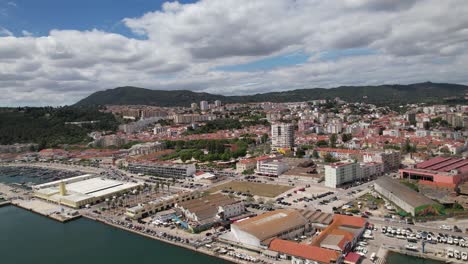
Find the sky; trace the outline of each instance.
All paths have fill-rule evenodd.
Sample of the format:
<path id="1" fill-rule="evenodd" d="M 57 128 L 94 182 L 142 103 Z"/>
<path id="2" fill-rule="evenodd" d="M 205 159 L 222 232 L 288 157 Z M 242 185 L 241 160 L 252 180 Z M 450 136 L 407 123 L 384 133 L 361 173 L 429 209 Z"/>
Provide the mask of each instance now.
<path id="1" fill-rule="evenodd" d="M 0 106 L 36 106 L 72 104 L 96 91 L 123 86 L 135 86 L 153 89 L 173 90 L 182 89 L 228 95 L 239 95 L 317 87 L 326 88 L 348 85 L 406 84 L 426 81 L 468 84 L 468 1 L 462 0 L 219 0 L 184 1 L 126 0 L 0 0 Z"/>

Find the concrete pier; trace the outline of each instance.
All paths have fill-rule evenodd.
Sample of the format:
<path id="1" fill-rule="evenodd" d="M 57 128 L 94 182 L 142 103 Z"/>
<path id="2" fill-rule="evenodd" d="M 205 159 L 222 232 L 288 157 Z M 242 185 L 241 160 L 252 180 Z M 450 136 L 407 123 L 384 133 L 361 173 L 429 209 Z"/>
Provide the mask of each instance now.
<path id="1" fill-rule="evenodd" d="M 35 213 L 49 218 L 57 221 L 63 223 L 77 219 L 82 216 L 77 211 L 62 207 L 58 205 L 52 204 L 39 200 L 12 200 L 11 204 L 18 207 Z"/>

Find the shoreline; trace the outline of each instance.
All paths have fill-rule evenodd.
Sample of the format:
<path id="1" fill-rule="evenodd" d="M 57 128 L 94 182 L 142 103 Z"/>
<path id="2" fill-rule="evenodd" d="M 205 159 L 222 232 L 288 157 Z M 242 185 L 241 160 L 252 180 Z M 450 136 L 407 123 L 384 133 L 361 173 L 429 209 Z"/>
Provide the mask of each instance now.
<path id="1" fill-rule="evenodd" d="M 205 250 L 200 250 L 187 245 L 177 243 L 163 239 L 143 233 L 118 225 L 96 218 L 86 215 L 81 214 L 77 216 L 70 219 L 62 220 L 42 213 L 34 210 L 9 201 L 0 204 L 0 207 L 7 206 L 14 206 L 18 208 L 35 214 L 55 221 L 64 224 L 71 221 L 76 220 L 80 218 L 84 218 L 93 221 L 115 228 L 141 236 L 150 239 L 154 240 L 174 246 L 188 250 L 208 256 L 215 258 L 221 259 L 230 263 L 241 264 L 248 262 L 237 261 L 229 258 L 223 255 L 217 255 L 212 252 Z"/>
<path id="2" fill-rule="evenodd" d="M 11 205 L 11 202 L 7 200 L 6 201 L 0 202 L 0 207 L 2 207 L 6 206 Z"/>
<path id="3" fill-rule="evenodd" d="M 393 247 L 391 247 L 384 245 L 381 246 L 387 251 L 386 258 L 389 254 L 394 253 L 407 256 L 415 257 L 421 259 L 428 259 L 440 262 L 441 263 L 447 263 L 447 261 L 450 261 L 450 263 L 464 263 L 463 261 L 459 261 L 456 259 L 449 259 L 431 254 L 425 253 L 420 252 L 420 251 L 416 252 L 400 249 Z"/>
<path id="4" fill-rule="evenodd" d="M 82 215 L 82 217 L 91 220 L 101 223 L 105 225 L 132 233 L 138 235 L 151 239 L 159 241 L 170 245 L 175 246 L 189 250 L 206 255 L 211 257 L 218 258 L 231 263 L 245 263 L 240 261 L 237 262 L 231 259 L 221 255 L 216 255 L 213 253 L 209 251 L 204 250 L 200 250 L 187 245 L 177 243 L 163 239 L 160 238 L 156 236 L 152 236 L 147 234 L 136 231 L 132 229 L 115 224 L 96 218 L 86 215 Z"/>
<path id="5" fill-rule="evenodd" d="M 79 214 L 75 216 L 72 216 L 68 218 L 64 219 L 58 217 L 54 217 L 54 214 L 49 214 L 49 215 L 33 209 L 34 208 L 29 208 L 20 204 L 20 203 L 11 202 L 7 205 L 17 206 L 15 207 L 28 211 L 47 218 L 54 220 L 60 223 L 65 223 L 81 218 L 82 216 L 83 215 Z"/>

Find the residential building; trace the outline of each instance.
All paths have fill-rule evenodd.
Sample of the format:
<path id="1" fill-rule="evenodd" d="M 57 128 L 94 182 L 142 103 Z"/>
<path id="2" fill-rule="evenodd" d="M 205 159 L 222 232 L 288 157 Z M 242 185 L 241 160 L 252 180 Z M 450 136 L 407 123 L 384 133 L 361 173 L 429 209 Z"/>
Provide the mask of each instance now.
<path id="1" fill-rule="evenodd" d="M 200 104 L 200 110 L 204 111 L 209 110 L 209 105 L 207 101 L 201 101 Z"/>
<path id="2" fill-rule="evenodd" d="M 194 164 L 182 164 L 160 163 L 128 163 L 128 169 L 131 173 L 153 175 L 161 177 L 170 177 L 183 178 L 192 176 L 196 172 L 196 168 Z"/>
<path id="3" fill-rule="evenodd" d="M 216 116 L 207 114 L 206 115 L 194 114 L 177 114 L 172 117 L 174 121 L 175 124 L 189 124 L 197 122 L 202 122 L 214 120 L 216 119 Z"/>
<path id="4" fill-rule="evenodd" d="M 253 170 L 256 168 L 257 162 L 255 159 L 243 159 L 236 163 L 236 172 L 239 174 L 243 173 L 244 171 Z"/>
<path id="5" fill-rule="evenodd" d="M 360 163 L 360 171 L 362 179 L 368 179 L 375 176 L 379 176 L 383 174 L 384 172 L 384 167 L 383 163 L 372 162 L 366 163 L 362 162 L 364 163 Z"/>
<path id="6" fill-rule="evenodd" d="M 397 129 L 387 129 L 383 131 L 383 136 L 398 137 L 402 136 L 401 135 L 400 131 Z"/>
<path id="7" fill-rule="evenodd" d="M 165 144 L 162 142 L 150 142 L 146 143 L 138 144 L 132 146 L 129 150 L 129 155 L 146 155 L 160 151 L 165 149 Z"/>
<path id="8" fill-rule="evenodd" d="M 383 151 L 367 151 L 363 156 L 363 161 L 366 162 L 370 162 L 383 163 L 383 166 L 384 172 L 387 172 L 396 170 L 400 168 L 401 160 L 401 153 L 400 151 L 390 150 L 387 150 Z"/>
<path id="9" fill-rule="evenodd" d="M 359 163 L 353 162 L 337 162 L 339 163 L 334 163 L 330 165 L 324 165 L 325 173 L 325 186 L 333 188 L 336 188 L 341 185 L 355 181 L 361 180 L 362 177 L 360 171 Z"/>
<path id="10" fill-rule="evenodd" d="M 219 100 L 215 100 L 215 107 L 217 107 L 217 108 L 222 106 L 222 102 Z"/>
<path id="11" fill-rule="evenodd" d="M 272 149 L 289 148 L 295 147 L 294 146 L 294 125 L 290 123 L 274 123 L 271 125 L 272 143 Z"/>

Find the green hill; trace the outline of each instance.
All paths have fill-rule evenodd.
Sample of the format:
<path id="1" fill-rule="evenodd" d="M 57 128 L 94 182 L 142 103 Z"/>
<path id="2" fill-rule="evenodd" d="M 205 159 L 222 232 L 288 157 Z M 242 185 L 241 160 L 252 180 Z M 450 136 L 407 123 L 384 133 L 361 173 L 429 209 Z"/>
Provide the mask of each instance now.
<path id="1" fill-rule="evenodd" d="M 285 102 L 306 101 L 318 99 L 332 99 L 337 97 L 350 102 L 365 102 L 380 105 L 387 105 L 391 106 L 409 103 L 427 102 L 442 103 L 446 98 L 455 97 L 462 100 L 464 95 L 468 90 L 468 86 L 455 84 L 426 82 L 406 85 L 355 86 L 344 86 L 327 89 L 321 88 L 301 89 L 288 91 L 239 96 L 227 96 L 205 93 L 201 93 L 185 90 L 166 91 L 164 90 L 155 90 L 133 87 L 120 87 L 103 91 L 96 92 L 76 103 L 77 106 L 101 105 L 135 105 L 139 104 L 146 105 L 169 106 L 188 106 L 193 102 L 197 103 L 203 100 L 211 101 L 220 100 L 225 103 L 272 102 Z"/>

